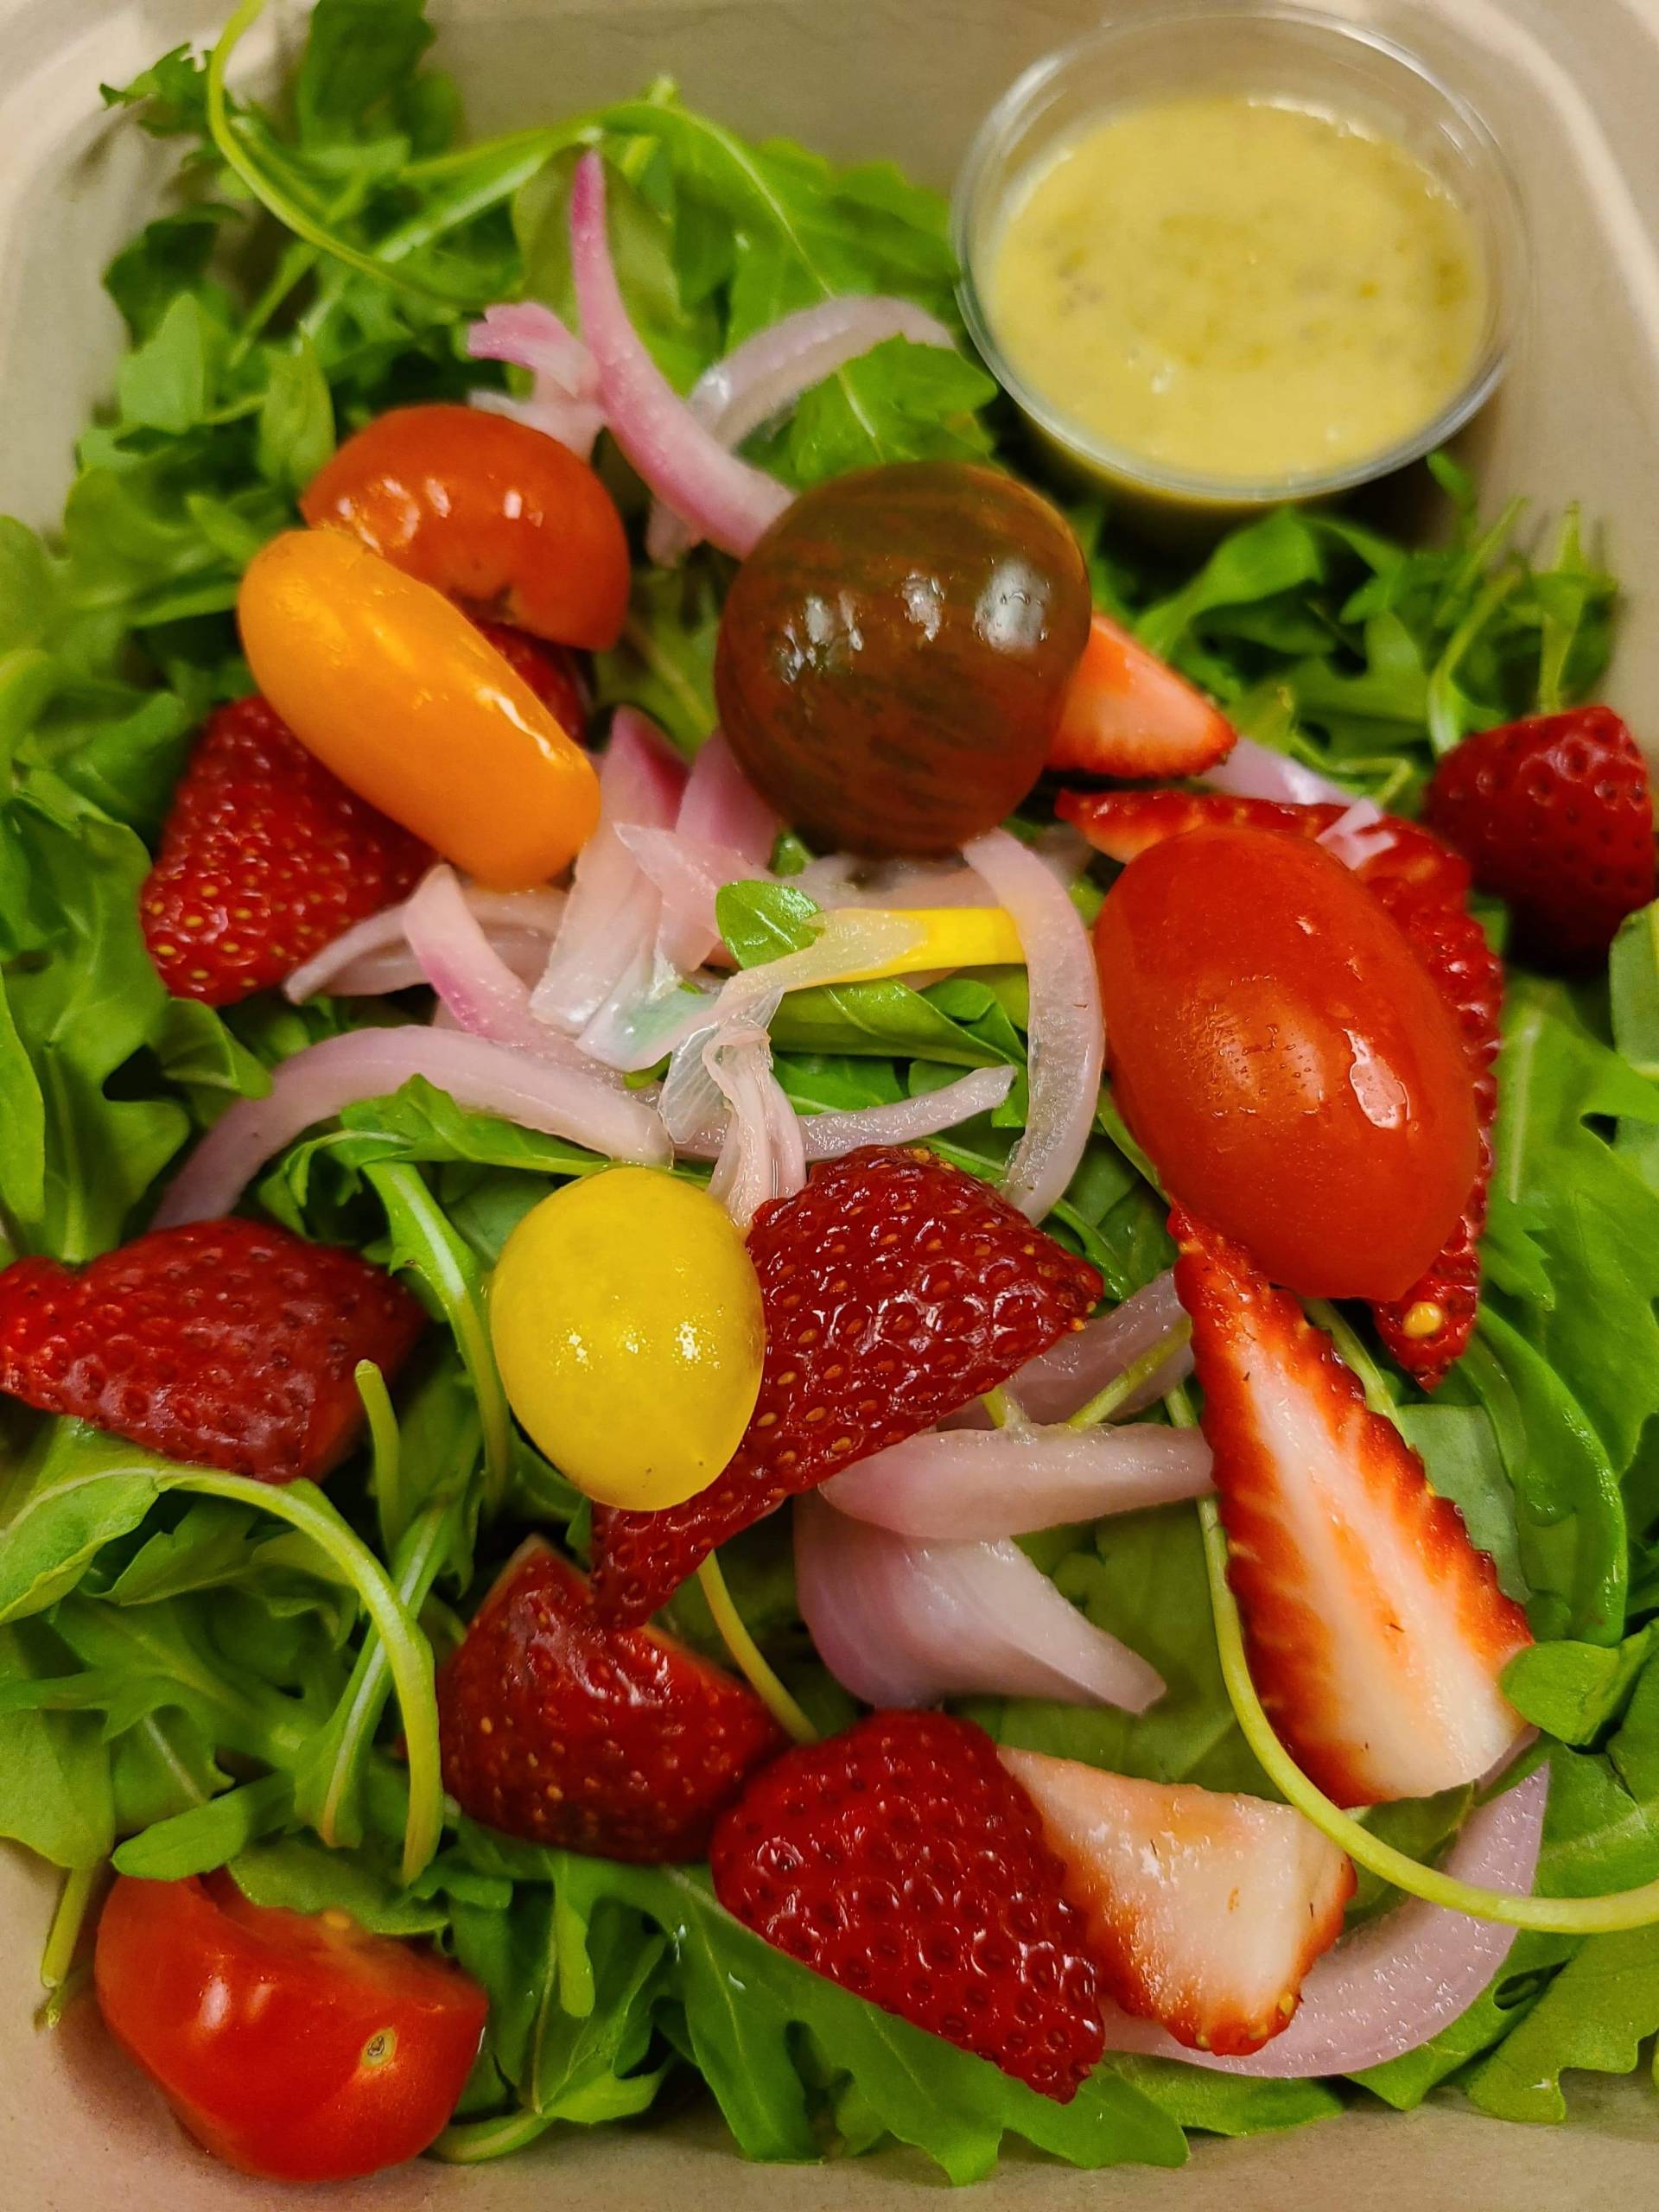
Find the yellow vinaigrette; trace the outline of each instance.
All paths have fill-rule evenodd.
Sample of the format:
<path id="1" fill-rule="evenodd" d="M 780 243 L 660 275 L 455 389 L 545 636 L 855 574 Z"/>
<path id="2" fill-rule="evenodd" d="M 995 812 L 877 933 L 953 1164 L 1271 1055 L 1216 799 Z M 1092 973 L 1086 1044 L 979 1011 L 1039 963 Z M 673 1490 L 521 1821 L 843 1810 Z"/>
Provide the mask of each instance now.
<path id="1" fill-rule="evenodd" d="M 765 1338 L 760 1285 L 739 1232 L 721 1207 L 703 1191 L 658 1170 L 619 1166 L 564 1186 L 534 1207 L 510 1236 L 496 1269 L 491 1294 L 491 1332 L 504 1386 L 516 1414 L 548 1459 L 597 1503 L 650 1511 L 680 1503 L 703 1489 L 723 1469 L 741 1437 L 760 1392 Z"/>
<path id="2" fill-rule="evenodd" d="M 1487 283 L 1470 214 L 1407 146 L 1325 113 L 1234 94 L 1158 100 L 1108 113 L 1072 137 L 1020 181 L 988 259 L 988 318 L 1013 370 L 1064 416 L 1122 452 L 1192 477 L 1254 483 L 1363 461 L 1420 430 L 1460 393 L 1472 369 L 1487 323 Z"/>

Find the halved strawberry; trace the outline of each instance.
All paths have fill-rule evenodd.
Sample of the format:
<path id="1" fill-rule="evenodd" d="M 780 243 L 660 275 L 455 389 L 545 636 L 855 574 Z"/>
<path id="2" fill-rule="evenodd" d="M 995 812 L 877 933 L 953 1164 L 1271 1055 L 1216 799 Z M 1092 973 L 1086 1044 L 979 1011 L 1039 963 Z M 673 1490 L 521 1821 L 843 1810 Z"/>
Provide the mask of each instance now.
<path id="1" fill-rule="evenodd" d="M 1271 1287 L 1243 1251 L 1175 1209 L 1170 1224 L 1179 1247 L 1176 1288 L 1193 1323 L 1193 1352 L 1230 1555 L 1230 1579 L 1243 1616 L 1254 1681 L 1279 1733 L 1311 1779 L 1344 1806 L 1425 1796 L 1478 1778 L 1515 1746 L 1522 1725 L 1497 1688 L 1505 1664 L 1532 1640 L 1523 1611 L 1500 1591 L 1491 1560 L 1471 1543 L 1458 1510 L 1429 1489 L 1421 1461 L 1388 1419 L 1369 1410 L 1358 1382 L 1293 1297 Z"/>
<path id="2" fill-rule="evenodd" d="M 1196 776 L 1222 759 L 1232 747 L 1236 733 L 1217 708 L 1109 616 L 1096 612 L 1081 664 L 1071 681 L 1058 731 L 1051 741 L 1046 766 L 1051 770 L 1128 778 Z"/>
<path id="3" fill-rule="evenodd" d="M 1255 2051 L 1288 2024 L 1309 1966 L 1336 1941 L 1357 1882 L 1351 1861 L 1293 1808 L 1249 1796 L 1126 1777 L 1071 1760 L 1004 1748 L 1001 1760 L 1036 1804 L 1047 1840 L 1066 1867 L 1066 1896 L 1086 1916 L 1091 1948 L 1108 1993 L 1124 2011 L 1156 2020 L 1186 2047 L 1233 2056 Z"/>
<path id="4" fill-rule="evenodd" d="M 1466 1349 L 1477 1319 L 1480 1273 L 1478 1246 L 1484 1224 L 1492 1164 L 1503 967 L 1464 902 L 1470 886 L 1469 865 L 1430 830 L 1396 816 L 1357 831 L 1355 869 L 1406 936 L 1459 1023 L 1476 1098 L 1480 1149 L 1476 1181 L 1459 1224 L 1430 1268 L 1402 1299 L 1372 1305 L 1379 1332 L 1402 1368 L 1431 1390 Z M 1126 863 L 1159 842 L 1192 830 L 1222 824 L 1275 829 L 1301 837 L 1321 838 L 1346 811 L 1334 803 L 1304 806 L 1214 794 L 1158 791 L 1059 795 L 1056 810 L 1109 856 Z"/>
<path id="5" fill-rule="evenodd" d="M 140 891 L 140 922 L 152 963 L 171 995 L 221 1007 L 275 985 L 351 926 L 405 897 L 432 859 L 428 848 L 353 792 L 308 752 L 267 702 L 255 695 L 218 709 L 206 722 L 174 795 L 156 862 Z"/>
<path id="6" fill-rule="evenodd" d="M 1602 958 L 1624 916 L 1651 901 L 1656 892 L 1655 822 L 1647 764 L 1625 724 L 1606 706 L 1591 705 L 1480 732 L 1464 740 L 1438 765 L 1425 797 L 1425 817 L 1436 830 L 1470 860 L 1481 888 L 1505 899 L 1513 912 L 1518 950 L 1542 964 L 1575 969 Z"/>
<path id="7" fill-rule="evenodd" d="M 753 1690 L 661 1633 L 602 1625 L 595 1617 L 587 1579 L 538 1538 L 531 1538 L 503 1570 L 437 1681 L 444 1786 L 474 1820 L 535 1843 L 635 1863 L 690 1861 L 704 1857 L 715 1817 L 737 1796 L 748 1776 L 784 1748 L 786 1739 Z"/>
<path id="8" fill-rule="evenodd" d="M 81 1419 L 164 1456 L 271 1482 L 321 1478 L 353 1445 L 364 1421 L 354 1369 L 366 1358 L 391 1380 L 419 1336 L 425 1319 L 416 1301 L 391 1277 L 350 1251 L 306 1242 L 276 1226 L 231 1217 L 151 1232 L 75 1271 L 44 1256 L 19 1260 L 0 1273 L 0 1389 L 41 1411 Z"/>
<path id="9" fill-rule="evenodd" d="M 981 2056 L 1057 2101 L 1069 2101 L 1103 2053 L 1099 1980 L 1088 1954 L 1083 1918 L 1062 1896 L 1062 1872 L 1027 1794 L 1002 1768 L 989 1738 L 967 1722 L 932 1712 L 880 1712 L 824 1743 L 791 1750 L 757 1778 L 717 1826 L 709 1859 L 716 1893 L 724 1908 L 779 1948 L 871 2003 Z"/>
<path id="10" fill-rule="evenodd" d="M 804 1191 L 760 1209 L 747 1243 L 760 1282 L 766 1333 L 764 1373 L 755 1410 L 733 1459 L 710 1486 L 683 1504 L 651 1513 L 598 1510 L 594 1516 L 594 1591 L 601 1615 L 624 1623 L 642 1620 L 661 1605 L 711 1550 L 784 1502 L 856 1460 L 915 1434 L 990 1390 L 1082 1321 L 1101 1293 L 1099 1274 L 1031 1224 L 986 1184 L 925 1150 L 868 1147 L 817 1167 Z"/>

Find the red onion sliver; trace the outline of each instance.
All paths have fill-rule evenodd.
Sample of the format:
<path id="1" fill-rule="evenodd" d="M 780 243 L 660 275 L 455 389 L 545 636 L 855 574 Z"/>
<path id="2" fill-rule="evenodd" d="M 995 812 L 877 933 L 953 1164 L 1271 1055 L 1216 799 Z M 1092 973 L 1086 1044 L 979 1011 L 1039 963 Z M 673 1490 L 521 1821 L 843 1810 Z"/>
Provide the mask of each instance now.
<path id="1" fill-rule="evenodd" d="M 1104 1028 L 1092 950 L 1080 917 L 1064 887 L 1041 860 L 1006 830 L 996 829 L 969 842 L 963 855 L 1014 919 L 1026 959 L 1030 1001 L 1028 1031 L 1030 1102 L 1026 1129 L 1011 1155 L 1001 1185 L 1003 1195 L 1033 1221 L 1040 1221 L 1063 1195 L 1083 1157 L 1097 1110 L 1104 1050 Z"/>
<path id="2" fill-rule="evenodd" d="M 756 866 L 734 849 L 691 836 L 680 829 L 650 829 L 639 825 L 625 825 L 617 832 L 626 849 L 661 899 L 662 911 L 658 944 L 666 960 L 683 975 L 704 964 L 721 944 L 715 903 L 718 892 L 731 882 L 770 880 L 767 870 Z"/>
<path id="3" fill-rule="evenodd" d="M 412 1025 L 359 1031 L 324 1039 L 276 1065 L 267 1096 L 237 1101 L 203 1138 L 167 1192 L 155 1219 L 158 1228 L 227 1214 L 261 1166 L 307 1128 L 332 1119 L 351 1103 L 386 1096 L 417 1074 L 446 1092 L 461 1107 L 499 1116 L 525 1128 L 566 1139 L 607 1157 L 647 1165 L 666 1165 L 673 1155 L 659 1117 L 650 1105 L 593 1076 L 535 1059 L 508 1047 L 463 1033 Z"/>
<path id="4" fill-rule="evenodd" d="M 1009 1066 L 976 1070 L 936 1090 L 888 1104 L 816 1114 L 803 1121 L 807 1160 L 831 1160 L 865 1145 L 906 1145 L 933 1135 L 1002 1104 L 1013 1085 L 1015 1071 Z"/>
<path id="5" fill-rule="evenodd" d="M 1205 1495 L 1211 1488 L 1211 1453 L 1199 1432 L 1147 1425 L 1086 1429 L 964 1429 L 917 1436 L 851 1465 L 823 1486 L 823 1495 L 837 1510 L 913 1539 L 935 1541 L 995 1540 Z"/>
<path id="6" fill-rule="evenodd" d="M 689 410 L 728 451 L 816 385 L 886 340 L 899 335 L 914 344 L 954 349 L 955 339 L 945 327 L 916 303 L 893 296 L 841 296 L 784 317 L 760 330 L 703 372 L 687 397 Z M 696 541 L 696 535 L 659 500 L 653 504 L 645 541 L 650 559 L 664 565 L 676 560 Z"/>
<path id="7" fill-rule="evenodd" d="M 352 926 L 314 957 L 294 969 L 283 984 L 284 994 L 296 1005 L 322 992 L 355 995 L 410 988 L 423 981 L 418 964 L 408 952 L 404 925 L 406 904 L 399 902 Z M 553 889 L 502 893 L 467 884 L 462 890 L 468 909 L 505 956 L 509 942 L 516 951 L 524 938 L 535 934 L 543 940 L 537 973 L 545 960 L 547 942 L 556 932 L 564 906 L 564 893 Z"/>
<path id="8" fill-rule="evenodd" d="M 1311 1967 L 1297 2012 L 1283 2032 L 1248 2057 L 1222 2057 L 1182 2046 L 1154 2023 L 1114 2012 L 1107 2018 L 1107 2048 L 1171 2057 L 1214 2070 L 1259 2078 L 1298 2079 L 1355 2074 L 1415 2050 L 1468 2009 L 1503 1969 L 1515 1940 L 1516 1929 L 1410 1898 L 1346 1938 Z M 1466 1883 L 1529 1895 L 1535 1873 L 1548 1790 L 1548 1770 L 1541 1767 L 1515 1788 L 1471 1814 L 1445 1863 L 1445 1872 Z"/>
<path id="9" fill-rule="evenodd" d="M 1326 803 L 1350 804 L 1354 794 L 1288 755 L 1240 735 L 1224 759 L 1205 772 L 1198 780 L 1212 789 L 1232 796 L 1300 804 Z"/>
<path id="10" fill-rule="evenodd" d="M 1077 1412 L 1110 1382 L 1184 1322 L 1186 1317 L 1175 1292 L 1173 1273 L 1166 1271 L 1112 1311 L 1091 1319 L 1018 1371 L 1007 1387 L 1029 1417 L 1038 1423 L 1061 1422 Z M 1115 1417 L 1121 1421 L 1155 1402 L 1193 1370 L 1190 1342 L 1175 1350 L 1160 1370 L 1117 1408 Z"/>
<path id="11" fill-rule="evenodd" d="M 739 1228 L 747 1231 L 760 1205 L 772 1199 L 793 1195 L 805 1182 L 806 1168 L 798 1117 L 773 1076 L 769 1040 L 764 1026 L 729 1027 L 717 1029 L 702 1051 L 706 1069 L 728 1108 L 728 1125 L 709 1190 L 724 1205 Z"/>
<path id="12" fill-rule="evenodd" d="M 709 735 L 693 760 L 675 826 L 678 834 L 738 853 L 755 869 L 765 871 L 781 826 L 780 818 L 744 775 L 720 729 Z"/>
<path id="13" fill-rule="evenodd" d="M 585 341 L 598 366 L 601 397 L 610 432 L 648 488 L 697 531 L 724 550 L 742 557 L 794 496 L 783 485 L 728 453 L 668 384 L 631 325 L 619 288 L 606 228 L 606 188 L 601 157 L 589 149 L 577 164 L 569 212 L 572 264 Z"/>
<path id="14" fill-rule="evenodd" d="M 480 390 L 470 395 L 472 405 L 518 420 L 565 444 L 581 458 L 588 459 L 604 421 L 597 366 L 588 351 L 551 310 L 539 303 L 527 302 L 492 306 L 467 332 L 467 347 L 472 359 L 503 361 L 526 368 L 534 378 L 531 398 L 520 401 L 503 393 Z"/>
<path id="15" fill-rule="evenodd" d="M 594 1075 L 571 1040 L 537 1020 L 531 1012 L 529 990 L 492 945 L 465 898 L 453 870 L 442 862 L 432 868 L 404 906 L 404 928 L 408 945 L 424 977 L 461 1031 Z"/>
<path id="16" fill-rule="evenodd" d="M 1138 1713 L 1164 1693 L 1164 1681 L 1144 1660 L 1087 1620 L 1011 1541 L 918 1543 L 839 1513 L 817 1492 L 795 1502 L 795 1552 L 798 1602 L 819 1656 L 850 1693 L 873 1705 L 925 1705 L 954 1694 L 981 1694 L 1050 1698 L 1066 1703 L 1113 1705 Z"/>

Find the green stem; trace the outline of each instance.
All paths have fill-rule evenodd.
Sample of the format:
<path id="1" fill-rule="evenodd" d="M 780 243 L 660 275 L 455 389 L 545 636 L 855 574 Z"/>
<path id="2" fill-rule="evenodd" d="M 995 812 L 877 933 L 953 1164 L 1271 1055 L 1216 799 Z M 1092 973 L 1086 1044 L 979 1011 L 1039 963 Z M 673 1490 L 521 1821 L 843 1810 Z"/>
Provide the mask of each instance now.
<path id="1" fill-rule="evenodd" d="M 85 1867 L 73 1869 L 67 1872 L 42 1954 L 40 1969 L 41 1984 L 48 1992 L 59 1989 L 68 1978 L 95 1888 L 103 1872 L 103 1862 L 99 1859 Z"/>
<path id="2" fill-rule="evenodd" d="M 712 1615 L 734 1662 L 780 1726 L 799 1745 L 818 1741 L 816 1729 L 761 1654 L 732 1600 L 715 1554 L 710 1554 L 698 1565 L 697 1578 Z"/>
<path id="3" fill-rule="evenodd" d="M 475 2121 L 455 2123 L 446 2128 L 430 2146 L 429 2155 L 441 2162 L 462 2165 L 483 2163 L 516 2152 L 534 2142 L 555 2124 L 554 2116 L 521 2112 Z"/>
<path id="4" fill-rule="evenodd" d="M 1306 1307 L 1310 1319 L 1331 1337 L 1343 1361 L 1360 1381 L 1368 1407 L 1372 1411 L 1393 1421 L 1397 1408 L 1383 1374 L 1345 1317 L 1329 1300 L 1309 1300 Z"/>
<path id="5" fill-rule="evenodd" d="M 1468 613 L 1452 633 L 1427 682 L 1425 719 L 1434 753 L 1439 756 L 1451 752 L 1465 734 L 1452 695 L 1457 671 L 1465 654 L 1519 582 L 1518 574 L 1511 573 L 1491 577 L 1478 594 Z"/>
<path id="6" fill-rule="evenodd" d="M 1659 1881 L 1596 1897 L 1549 1898 L 1492 1890 L 1465 1883 L 1423 1865 L 1379 1840 L 1326 1796 L 1303 1774 L 1274 1731 L 1250 1679 L 1239 1616 L 1227 1579 L 1228 1545 L 1214 1499 L 1198 1502 L 1216 1635 L 1224 1683 L 1242 1733 L 1265 1773 L 1286 1799 L 1358 1864 L 1395 1888 L 1433 1904 L 1522 1929 L 1580 1936 L 1615 1932 L 1659 1924 Z"/>
<path id="7" fill-rule="evenodd" d="M 1065 1426 L 1071 1430 L 1084 1430 L 1104 1421 L 1123 1403 L 1147 1383 L 1192 1336 L 1191 1319 L 1184 1316 L 1164 1337 L 1141 1354 L 1067 1420 Z"/>
<path id="8" fill-rule="evenodd" d="M 1007 1427 L 1014 1414 L 1014 1408 L 1007 1391 L 999 1386 L 982 1395 L 982 1402 L 995 1427 L 1001 1429 Z"/>
<path id="9" fill-rule="evenodd" d="M 389 1556 L 407 1524 L 408 1516 L 401 1485 L 401 1434 L 382 1370 L 366 1358 L 355 1367 L 354 1380 L 367 1421 L 372 1451 L 372 1482 L 383 1549 Z"/>

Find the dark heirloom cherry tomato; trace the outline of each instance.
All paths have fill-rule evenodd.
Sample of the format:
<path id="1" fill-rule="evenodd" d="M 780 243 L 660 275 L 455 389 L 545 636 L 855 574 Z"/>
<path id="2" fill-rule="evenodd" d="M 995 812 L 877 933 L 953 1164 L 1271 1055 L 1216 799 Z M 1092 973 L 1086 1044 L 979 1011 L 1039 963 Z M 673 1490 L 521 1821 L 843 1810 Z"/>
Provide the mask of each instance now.
<path id="1" fill-rule="evenodd" d="M 390 410 L 346 441 L 308 487 L 300 506 L 308 524 L 347 529 L 396 566 L 456 600 L 556 642 L 598 650 L 614 645 L 625 617 L 632 577 L 624 528 L 610 496 L 590 467 L 552 437 L 510 418 L 462 405 L 429 404 Z"/>
<path id="2" fill-rule="evenodd" d="M 738 571 L 722 614 L 714 679 L 723 729 L 745 772 L 789 821 L 818 845 L 874 855 L 940 855 L 1001 821 L 1036 781 L 1089 633 L 1090 595 L 1083 556 L 1061 515 L 1032 491 L 986 468 L 953 462 L 903 463 L 841 477 L 804 493 L 766 532 Z"/>
<path id="3" fill-rule="evenodd" d="M 118 1878 L 102 1912 L 95 1952 L 95 1982 L 103 2017 L 117 2041 L 161 2088 L 181 2123 L 208 2151 L 240 2170 L 275 2180 L 329 2181 L 363 2176 L 420 2154 L 449 2120 L 478 2053 L 488 2006 L 483 1992 L 459 1970 L 404 1943 L 368 1934 L 342 1913 L 314 1916 L 250 1904 L 226 1875 L 172 1883 Z"/>
<path id="4" fill-rule="evenodd" d="M 1250 1250 L 1273 1280 L 1306 1295 L 1398 1298 L 1420 1277 L 1456 1223 L 1474 1182 L 1478 1149 L 1472 1084 L 1453 1022 L 1404 937 L 1367 889 L 1320 847 L 1255 828 L 1196 830 L 1150 849 L 1131 862 L 1103 905 L 1095 936 L 1114 1090 L 1123 1115 L 1174 1198 Z"/>

